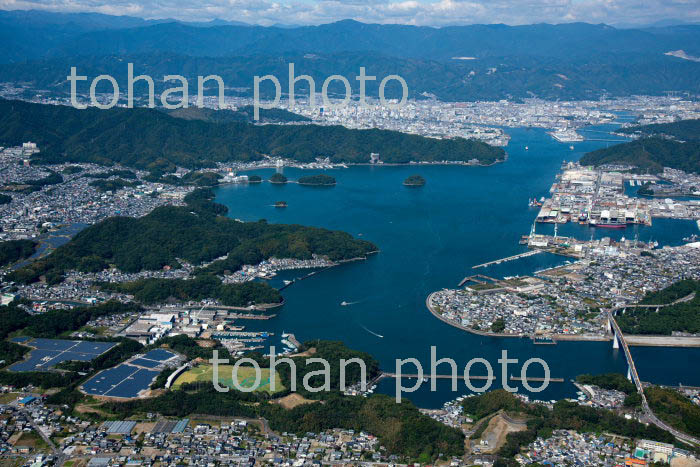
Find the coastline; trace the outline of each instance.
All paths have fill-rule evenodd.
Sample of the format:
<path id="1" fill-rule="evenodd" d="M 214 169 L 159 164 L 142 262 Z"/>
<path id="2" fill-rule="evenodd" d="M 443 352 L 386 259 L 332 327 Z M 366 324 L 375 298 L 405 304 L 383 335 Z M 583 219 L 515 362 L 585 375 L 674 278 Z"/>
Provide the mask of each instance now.
<path id="1" fill-rule="evenodd" d="M 457 166 L 480 167 L 488 167 L 507 162 L 509 153 L 505 152 L 503 159 L 499 159 L 489 163 L 472 163 L 465 161 L 413 161 L 402 163 L 381 163 L 379 164 L 367 162 L 344 162 L 332 163 L 327 167 L 304 167 L 295 161 L 293 164 L 283 166 L 286 168 L 297 168 L 303 170 L 321 170 L 347 168 L 355 166 L 390 167 L 413 166 Z M 236 169 L 241 172 L 263 169 L 274 169 L 279 168 L 274 164 L 264 164 L 254 167 L 249 167 Z M 248 182 L 251 183 L 259 183 L 270 180 L 262 180 L 259 182 Z M 227 184 L 234 184 L 232 183 L 220 183 L 220 185 Z M 288 181 L 291 183 L 296 183 L 298 182 Z M 279 182 L 269 182 L 283 184 Z"/>
<path id="2" fill-rule="evenodd" d="M 472 333 L 472 334 L 490 337 L 506 337 L 517 338 L 528 337 L 524 334 L 494 333 L 495 332 L 476 330 L 462 325 L 444 317 L 431 306 L 432 297 L 436 292 L 431 292 L 425 300 L 425 305 L 432 315 L 445 323 L 462 330 Z"/>
<path id="3" fill-rule="evenodd" d="M 672 347 L 691 348 L 700 347 L 700 337 L 682 336 L 642 335 L 625 334 L 625 339 L 629 346 L 640 347 Z M 426 299 L 425 303 L 427 308 L 433 316 L 445 323 L 454 327 L 473 334 L 487 337 L 508 338 L 532 338 L 533 336 L 521 333 L 515 334 L 476 330 L 455 322 L 444 317 L 440 314 L 430 305 L 432 296 L 437 292 L 432 292 Z M 603 342 L 612 340 L 612 335 L 586 335 L 564 334 L 550 334 L 540 336 L 554 341 L 591 342 Z"/>

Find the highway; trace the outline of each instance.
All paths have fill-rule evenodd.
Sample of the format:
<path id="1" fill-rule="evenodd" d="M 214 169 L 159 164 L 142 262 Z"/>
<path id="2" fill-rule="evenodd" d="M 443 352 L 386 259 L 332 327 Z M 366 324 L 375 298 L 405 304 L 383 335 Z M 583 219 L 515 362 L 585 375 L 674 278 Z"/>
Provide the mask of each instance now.
<path id="1" fill-rule="evenodd" d="M 673 434 L 678 439 L 692 444 L 700 445 L 700 440 L 685 433 L 681 432 L 670 426 L 656 416 L 650 408 L 644 392 L 644 389 L 640 379 L 629 348 L 622 332 L 617 323 L 611 310 L 606 310 L 609 319 L 612 324 L 614 332 L 617 336 L 621 346 L 623 348 L 629 366 L 632 379 L 642 399 L 642 407 L 644 414 L 644 419 L 649 422 Z"/>

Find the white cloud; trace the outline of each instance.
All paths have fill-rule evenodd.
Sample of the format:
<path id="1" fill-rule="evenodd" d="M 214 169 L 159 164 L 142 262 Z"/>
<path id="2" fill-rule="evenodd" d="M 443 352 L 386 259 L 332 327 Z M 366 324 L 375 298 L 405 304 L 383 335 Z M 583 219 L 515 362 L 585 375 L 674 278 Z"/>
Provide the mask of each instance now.
<path id="1" fill-rule="evenodd" d="M 396 23 L 438 26 L 456 24 L 491 23 L 526 24 L 541 22 L 555 23 L 577 21 L 592 22 L 646 24 L 669 18 L 700 22 L 700 2 L 695 0 L 444 0 L 203 0 L 196 2 L 183 0 L 0 0 L 0 9 L 37 9 L 68 12 L 89 11 L 110 14 L 138 16 L 151 19 L 162 18 L 173 18 L 187 21 L 219 18 L 267 25 L 274 23 L 301 24 L 320 24 L 348 18 L 374 23 Z"/>

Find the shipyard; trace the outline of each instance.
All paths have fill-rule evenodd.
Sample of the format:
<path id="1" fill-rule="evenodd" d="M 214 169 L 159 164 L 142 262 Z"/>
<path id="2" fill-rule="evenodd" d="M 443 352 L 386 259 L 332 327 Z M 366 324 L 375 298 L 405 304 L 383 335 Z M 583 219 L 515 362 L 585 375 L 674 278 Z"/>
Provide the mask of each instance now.
<path id="1" fill-rule="evenodd" d="M 635 197 L 628 196 L 625 191 L 625 182 L 632 186 L 654 185 L 665 180 L 662 176 L 631 173 L 632 167 L 612 166 L 594 168 L 582 166 L 574 162 L 564 162 L 561 172 L 550 189 L 551 197 L 540 201 L 530 200 L 530 207 L 541 207 L 535 222 L 563 224 L 570 222 L 576 222 L 594 227 L 620 229 L 636 224 L 650 226 L 654 218 L 691 219 L 700 219 L 700 200 L 683 200 Z M 686 179 L 695 180 L 699 177 L 689 174 L 684 174 Z M 667 173 L 678 177 L 677 171 Z"/>

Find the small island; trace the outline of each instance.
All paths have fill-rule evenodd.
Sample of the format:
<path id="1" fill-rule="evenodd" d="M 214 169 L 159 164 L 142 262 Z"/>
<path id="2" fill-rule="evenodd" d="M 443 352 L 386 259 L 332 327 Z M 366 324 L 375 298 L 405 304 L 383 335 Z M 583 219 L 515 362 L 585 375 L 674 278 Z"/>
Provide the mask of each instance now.
<path id="1" fill-rule="evenodd" d="M 412 175 L 410 176 L 404 180 L 403 185 L 406 186 L 417 187 L 424 186 L 426 182 L 425 180 L 422 176 L 418 175 Z"/>
<path id="2" fill-rule="evenodd" d="M 248 178 L 248 183 L 260 183 L 262 182 L 262 178 L 260 176 L 256 175 L 249 175 Z"/>
<path id="3" fill-rule="evenodd" d="M 288 181 L 287 177 L 280 173 L 275 173 L 269 179 L 270 183 L 279 184 L 284 184 Z"/>
<path id="4" fill-rule="evenodd" d="M 274 205 L 274 207 L 279 208 L 286 208 L 287 206 L 287 202 L 285 201 L 277 201 Z"/>
<path id="5" fill-rule="evenodd" d="M 300 177 L 298 181 L 299 185 L 318 186 L 332 186 L 336 184 L 335 178 L 331 176 L 323 174 L 319 174 L 317 175 Z"/>

